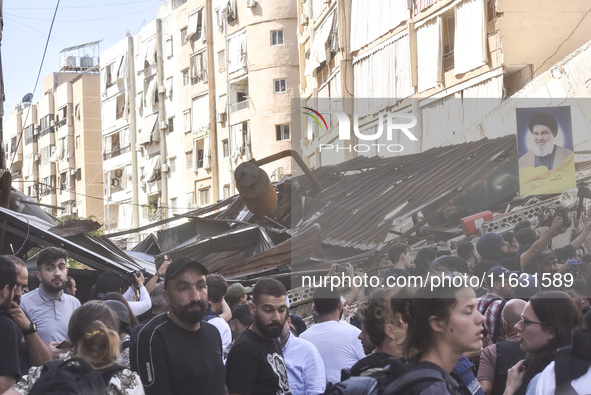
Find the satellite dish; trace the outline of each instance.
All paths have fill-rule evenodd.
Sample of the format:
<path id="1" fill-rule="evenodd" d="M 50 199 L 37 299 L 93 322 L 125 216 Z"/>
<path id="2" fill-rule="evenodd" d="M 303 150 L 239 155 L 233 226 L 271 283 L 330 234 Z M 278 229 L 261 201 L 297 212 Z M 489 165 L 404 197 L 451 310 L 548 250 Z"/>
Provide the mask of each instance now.
<path id="1" fill-rule="evenodd" d="M 22 103 L 32 103 L 33 98 L 33 94 L 31 93 L 29 93 L 25 95 L 22 100 Z"/>

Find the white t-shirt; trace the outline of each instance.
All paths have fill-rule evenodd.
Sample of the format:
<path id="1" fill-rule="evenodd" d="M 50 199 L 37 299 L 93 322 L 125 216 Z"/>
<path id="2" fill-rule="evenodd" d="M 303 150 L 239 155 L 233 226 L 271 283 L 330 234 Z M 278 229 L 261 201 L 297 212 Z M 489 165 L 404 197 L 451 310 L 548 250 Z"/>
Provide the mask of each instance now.
<path id="1" fill-rule="evenodd" d="M 221 338 L 222 342 L 222 348 L 224 349 L 231 343 L 232 339 L 231 329 L 228 324 L 223 318 L 219 317 L 215 317 L 206 322 L 209 323 L 216 327 L 220 333 Z"/>
<path id="2" fill-rule="evenodd" d="M 321 323 L 316 323 L 300 335 L 300 337 L 312 343 L 318 350 L 323 360 L 325 368 L 327 382 L 337 383 L 341 381 L 341 370 L 344 368 L 349 368 L 362 358 L 365 357 L 361 342 L 358 337 L 361 332 L 359 329 L 352 325 L 335 321 L 329 321 Z"/>
<path id="3" fill-rule="evenodd" d="M 556 386 L 555 377 L 555 371 L 554 369 L 555 363 L 553 360 L 543 371 L 540 375 L 537 384 L 535 392 L 538 395 L 542 395 L 546 394 L 550 395 L 554 395 Z M 589 394 L 591 391 L 591 366 L 584 375 L 572 381 L 571 380 L 571 385 L 578 394 Z"/>
<path id="4" fill-rule="evenodd" d="M 323 360 L 315 346 L 308 341 L 290 334 L 287 342 L 282 351 L 288 375 L 289 387 L 292 395 L 315 395 L 324 393 L 326 384 L 326 375 Z"/>

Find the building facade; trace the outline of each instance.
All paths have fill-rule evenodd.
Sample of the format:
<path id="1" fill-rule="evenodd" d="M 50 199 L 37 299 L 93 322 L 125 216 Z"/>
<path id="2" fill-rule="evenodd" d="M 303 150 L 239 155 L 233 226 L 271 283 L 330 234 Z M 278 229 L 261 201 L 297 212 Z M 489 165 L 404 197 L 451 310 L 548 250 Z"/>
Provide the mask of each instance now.
<path id="1" fill-rule="evenodd" d="M 309 108 L 320 107 L 354 113 L 358 118 L 359 133 L 367 135 L 376 134 L 380 121 L 379 114 L 385 110 L 415 115 L 417 123 L 413 128 L 414 140 L 402 133 L 395 134 L 389 139 L 385 132 L 357 153 L 354 149 L 322 150 L 323 146 L 338 145 L 338 123 L 334 115 L 327 116 L 327 128 L 319 128 L 306 118 L 302 120 L 305 129 L 299 139 L 307 163 L 313 168 L 340 162 L 358 155 L 381 156 L 408 154 L 448 144 L 509 134 L 511 130 L 499 130 L 487 137 L 473 126 L 503 101 L 517 92 L 528 83 L 591 39 L 591 4 L 583 0 L 572 1 L 448 0 L 378 0 L 369 5 L 361 0 L 298 0 L 298 36 L 300 59 L 301 97 Z M 379 150 L 390 144 L 404 149 Z M 351 146 L 364 142 L 352 136 Z"/>
<path id="2" fill-rule="evenodd" d="M 85 53 L 98 53 L 98 42 L 62 50 L 62 66 L 59 72 L 52 73 L 43 80 L 43 95 L 37 104 L 28 103 L 15 107 L 4 126 L 7 149 L 7 165 L 12 171 L 14 188 L 37 200 L 47 212 L 54 216 L 75 215 L 82 217 L 93 217 L 100 223 L 104 221 L 102 199 L 102 159 L 100 155 L 101 135 L 98 64 L 98 58 Z M 85 55 L 76 56 L 77 52 Z"/>
<path id="3" fill-rule="evenodd" d="M 149 23 L 135 36 L 124 40 L 101 53 L 101 100 L 102 106 L 106 228 L 108 232 L 123 231 L 167 218 L 174 214 L 209 205 L 236 193 L 232 174 L 240 163 L 254 158 L 261 159 L 277 152 L 291 149 L 291 100 L 299 94 L 299 66 L 296 39 L 296 2 L 280 4 L 270 0 L 256 1 L 169 1 L 159 5 L 157 19 Z M 273 181 L 292 173 L 290 157 L 263 166 Z M 138 175 L 133 176 L 134 160 Z"/>

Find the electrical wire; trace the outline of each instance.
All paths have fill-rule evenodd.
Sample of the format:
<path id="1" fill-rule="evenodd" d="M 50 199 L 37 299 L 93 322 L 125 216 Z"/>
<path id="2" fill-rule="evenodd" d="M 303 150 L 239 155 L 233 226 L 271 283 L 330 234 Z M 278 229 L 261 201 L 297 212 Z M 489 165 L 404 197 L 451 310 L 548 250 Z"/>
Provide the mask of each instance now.
<path id="1" fill-rule="evenodd" d="M 46 42 L 41 62 L 36 79 L 36 80 L 32 94 L 33 98 L 36 91 L 42 70 L 42 69 L 47 51 L 48 46 L 53 28 L 56 16 L 59 8 L 60 0 L 58 0 L 55 9 L 51 23 Z M 13 154 L 10 166 L 8 170 L 10 173 L 16 155 L 18 151 L 18 147 L 22 139 L 23 134 L 24 130 L 24 125 L 25 125 L 31 110 L 31 104 L 25 118 L 22 124 L 23 125 L 21 131 L 16 147 L 14 154 Z"/>

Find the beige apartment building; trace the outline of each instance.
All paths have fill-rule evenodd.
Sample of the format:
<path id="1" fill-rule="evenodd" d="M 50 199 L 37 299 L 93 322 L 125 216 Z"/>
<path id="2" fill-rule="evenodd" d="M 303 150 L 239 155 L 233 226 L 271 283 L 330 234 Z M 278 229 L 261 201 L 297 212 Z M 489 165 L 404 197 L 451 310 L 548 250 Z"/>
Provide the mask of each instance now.
<path id="1" fill-rule="evenodd" d="M 239 164 L 252 158 L 261 159 L 277 152 L 291 149 L 291 100 L 299 94 L 298 50 L 295 40 L 297 27 L 296 2 L 278 3 L 271 0 L 253 1 L 188 1 L 168 0 L 159 6 L 157 19 L 144 26 L 139 33 L 122 41 L 101 53 L 101 89 L 106 228 L 111 233 L 131 229 L 214 203 L 236 193 L 232 174 Z M 273 181 L 292 173 L 291 159 L 287 157 L 263 166 Z"/>
<path id="2" fill-rule="evenodd" d="M 385 132 L 375 143 L 398 144 L 404 148 L 401 152 L 380 151 L 376 144 L 361 152 L 353 150 L 321 150 L 322 145 L 338 144 L 338 122 L 334 115 L 325 114 L 328 128 L 318 128 L 308 116 L 302 119 L 304 130 L 294 143 L 302 147 L 305 160 L 311 168 L 337 163 L 358 155 L 383 156 L 407 154 L 449 144 L 508 134 L 510 129 L 496 131 L 494 136 L 485 136 L 473 127 L 487 114 L 565 57 L 591 40 L 591 3 L 585 0 L 566 1 L 558 0 L 377 0 L 370 3 L 360 0 L 298 0 L 298 37 L 300 64 L 301 95 L 308 107 L 341 110 L 358 115 L 359 133 L 373 135 L 378 127 L 379 114 L 385 110 L 416 115 L 417 125 L 412 129 L 417 140 L 412 140 L 401 132 L 386 140 Z M 363 142 L 352 136 L 351 145 Z M 456 114 L 452 122 L 449 117 L 450 113 Z"/>
<path id="3" fill-rule="evenodd" d="M 62 65 L 59 72 L 52 73 L 43 80 L 43 95 L 37 104 L 25 103 L 14 108 L 4 126 L 7 150 L 7 164 L 13 176 L 13 187 L 36 200 L 44 210 L 57 217 L 74 214 L 83 217 L 95 217 L 100 224 L 104 221 L 103 212 L 102 159 L 100 154 L 101 138 L 98 63 L 98 56 L 87 55 L 98 51 L 98 42 L 62 50 Z M 81 52 L 84 56 L 75 56 Z"/>

